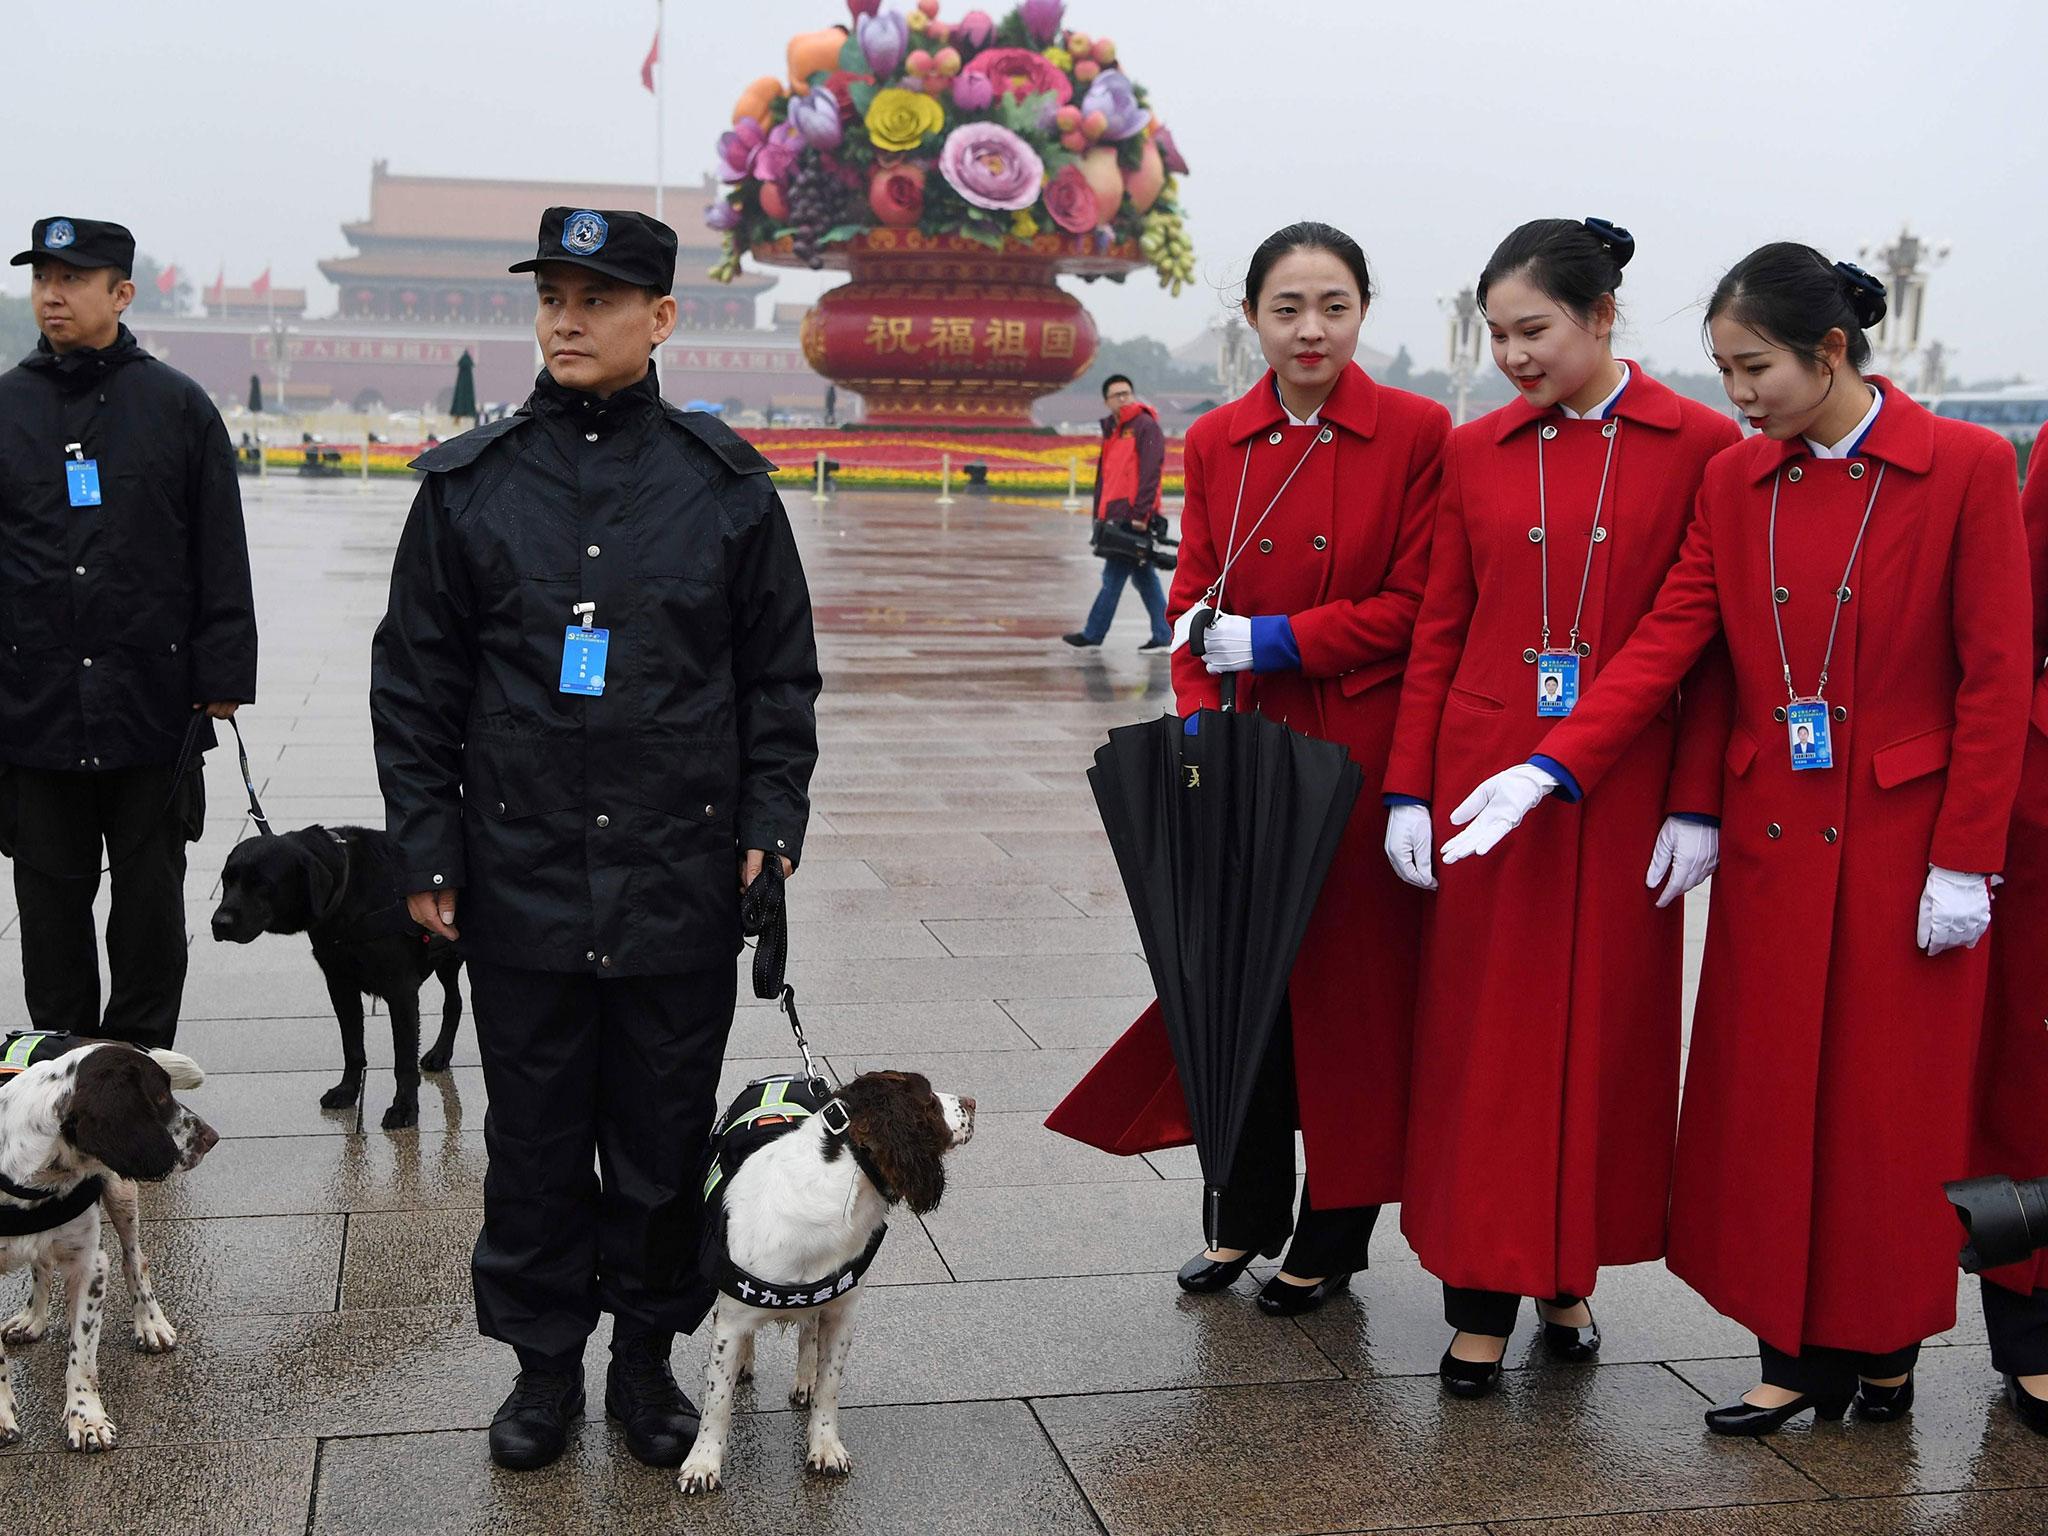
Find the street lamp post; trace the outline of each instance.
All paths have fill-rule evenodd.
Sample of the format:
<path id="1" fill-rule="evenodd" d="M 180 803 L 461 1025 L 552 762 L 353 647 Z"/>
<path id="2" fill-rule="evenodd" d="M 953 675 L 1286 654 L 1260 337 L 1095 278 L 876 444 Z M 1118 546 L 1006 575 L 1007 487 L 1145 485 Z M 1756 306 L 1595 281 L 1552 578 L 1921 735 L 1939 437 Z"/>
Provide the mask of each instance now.
<path id="1" fill-rule="evenodd" d="M 274 318 L 271 323 L 271 333 L 277 402 L 276 409 L 280 415 L 285 412 L 286 386 L 290 371 L 286 340 L 287 326 L 283 318 Z"/>
<path id="2" fill-rule="evenodd" d="M 1242 321 L 1232 314 L 1217 324 L 1218 355 L 1216 375 L 1218 384 L 1226 399 L 1234 399 L 1249 387 L 1248 369 L 1250 335 Z"/>
<path id="3" fill-rule="evenodd" d="M 1484 328 L 1475 292 L 1470 286 L 1451 296 L 1440 296 L 1439 304 L 1446 314 L 1448 325 L 1448 362 L 1454 397 L 1454 424 L 1461 425 L 1466 421 L 1471 384 L 1479 365 Z"/>
<path id="4" fill-rule="evenodd" d="M 1859 248 L 1859 258 L 1875 269 L 1887 287 L 1887 314 L 1870 338 L 1890 378 L 1900 379 L 1912 354 L 1918 349 L 1928 277 L 1950 255 L 1951 243 L 1945 240 L 1931 245 L 1902 224 L 1900 233 L 1890 245 L 1880 246 L 1873 240 Z"/>

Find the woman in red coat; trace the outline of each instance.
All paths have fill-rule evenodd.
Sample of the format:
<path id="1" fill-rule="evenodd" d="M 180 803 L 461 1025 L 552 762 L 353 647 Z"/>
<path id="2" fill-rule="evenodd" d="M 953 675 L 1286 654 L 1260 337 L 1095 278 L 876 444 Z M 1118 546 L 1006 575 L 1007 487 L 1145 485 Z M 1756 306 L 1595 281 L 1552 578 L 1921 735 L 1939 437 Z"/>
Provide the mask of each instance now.
<path id="1" fill-rule="evenodd" d="M 2025 555 L 2011 445 L 1986 429 L 1930 415 L 1887 379 L 1860 377 L 1884 295 L 1875 278 L 1799 244 L 1757 250 L 1722 279 L 1707 310 L 1714 354 L 1730 396 L 1759 432 L 1710 463 L 1679 560 L 1636 634 L 1530 761 L 1488 779 L 1450 818 L 1467 828 L 1443 848 L 1445 864 L 1490 848 L 1548 793 L 1593 794 L 1699 656 L 1724 634 L 1735 674 L 1734 722 L 1725 757 L 1722 835 L 1674 1169 L 1668 1265 L 1717 1308 L 1759 1335 L 1763 1384 L 1706 1416 L 1715 1433 L 1765 1435 L 1805 1409 L 1888 1422 L 1905 1414 L 1919 1342 L 1954 1324 L 1958 1231 L 1940 1186 L 1968 1164 L 1972 1072 L 1984 1006 L 1991 876 L 2004 862 L 2031 687 Z"/>
<path id="2" fill-rule="evenodd" d="M 1634 740 L 1593 803 L 1549 819 L 1502 859 L 1446 871 L 1428 920 L 1415 1038 L 1402 1228 L 1425 1267 L 1444 1282 L 1446 1320 L 1457 1332 L 1439 1368 L 1445 1389 L 1465 1398 L 1492 1392 L 1523 1296 L 1536 1296 L 1545 1346 L 1561 1359 L 1590 1360 L 1600 1343 L 1586 1299 L 1602 1266 L 1661 1258 L 1678 1101 L 1684 892 L 1711 874 L 1718 844 L 1720 765 L 1728 734 L 1726 662 L 1717 646 L 1700 674 Z M 1403 880 L 1436 891 L 1429 852 L 1447 811 L 1502 762 L 1526 756 L 1622 648 L 1676 558 L 1706 462 L 1740 438 L 1732 420 L 1673 392 L 1611 352 L 1617 290 L 1634 241 L 1605 222 L 1546 219 L 1518 227 L 1496 250 L 1477 283 L 1497 363 L 1521 398 L 1452 433 L 1428 578 L 1387 775 L 1387 854 Z"/>
<path id="3" fill-rule="evenodd" d="M 2021 786 L 2011 826 L 2006 882 L 1997 891 L 1998 930 L 1992 937 L 1989 994 L 1978 1070 L 1975 1171 L 2030 1178 L 2048 1175 L 2048 965 L 2048 768 L 2048 673 L 2041 674 L 2034 689 Z M 2035 1431 L 2048 1436 L 2048 1249 L 2028 1261 L 1984 1275 L 1982 1297 L 1994 1368 L 2003 1373 L 2009 1406 Z M 2036 438 L 2022 505 L 2032 572 L 2033 635 L 2030 655 L 2037 668 L 2048 651 L 2048 448 L 2048 426 Z"/>
<path id="4" fill-rule="evenodd" d="M 1244 311 L 1272 368 L 1244 397 L 1199 419 L 1187 437 L 1182 543 L 1168 611 L 1178 619 L 1201 603 L 1217 609 L 1201 660 L 1180 642 L 1172 654 L 1178 706 L 1184 714 L 1219 705 L 1221 670 L 1242 671 L 1238 705 L 1347 747 L 1371 784 L 1382 775 L 1428 557 L 1431 522 L 1449 421 L 1441 405 L 1375 383 L 1352 362 L 1372 285 L 1357 243 L 1323 224 L 1283 228 L 1257 249 L 1247 277 Z M 1260 1294 L 1263 1309 L 1281 1315 L 1314 1308 L 1363 1267 L 1379 1204 L 1400 1198 L 1409 1045 L 1421 912 L 1420 895 L 1398 882 L 1378 852 L 1378 810 L 1363 796 L 1347 828 L 1290 976 L 1288 1015 L 1263 1070 L 1237 1162 L 1227 1179 L 1218 1240 L 1183 1266 L 1179 1282 L 1190 1291 L 1222 1290 L 1240 1275 L 1255 1251 L 1276 1254 L 1294 1230 L 1283 1269 Z M 1047 1122 L 1056 1130 L 1124 1153 L 1188 1140 L 1185 1112 L 1156 1006 L 1123 1037 Z M 1308 1168 L 1299 1221 L 1292 1221 L 1295 1123 L 1302 1129 Z"/>

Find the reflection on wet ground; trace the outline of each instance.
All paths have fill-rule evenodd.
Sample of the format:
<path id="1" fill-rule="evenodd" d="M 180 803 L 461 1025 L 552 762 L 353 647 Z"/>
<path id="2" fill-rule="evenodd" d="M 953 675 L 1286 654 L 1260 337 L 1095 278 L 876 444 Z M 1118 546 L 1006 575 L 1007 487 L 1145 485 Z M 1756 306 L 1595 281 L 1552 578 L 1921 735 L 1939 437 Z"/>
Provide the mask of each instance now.
<path id="1" fill-rule="evenodd" d="M 0 1528 L 8 1532 L 516 1532 L 1243 1533 L 1422 1529 L 1473 1534 L 2040 1532 L 2048 1451 L 1998 1407 L 1974 1299 L 1922 1369 L 1921 1405 L 1903 1426 L 1827 1425 L 1762 1445 L 1710 1442 L 1699 1411 L 1753 1379 L 1747 1340 L 1655 1264 L 1610 1274 L 1600 1293 L 1606 1364 L 1560 1370 L 1518 1338 L 1506 1392 L 1477 1406 L 1444 1400 L 1431 1376 L 1444 1336 L 1438 1293 L 1387 1218 L 1352 1292 L 1308 1320 L 1269 1320 L 1249 1304 L 1258 1274 L 1222 1297 L 1183 1297 L 1170 1273 L 1198 1242 L 1196 1170 L 1185 1151 L 1119 1160 L 1049 1135 L 1041 1118 L 1149 999 L 1149 980 L 1084 776 L 1105 730 L 1171 707 L 1168 659 L 1137 653 L 1147 627 L 1133 595 L 1101 650 L 1068 649 L 1099 581 L 1082 517 L 1006 500 L 850 494 L 819 507 L 800 491 L 787 498 L 814 589 L 825 681 L 814 830 L 791 893 L 793 968 L 811 1038 L 838 1071 L 903 1065 L 980 1100 L 980 1125 L 935 1213 L 898 1219 L 870 1278 L 844 1399 L 854 1477 L 824 1486 L 801 1472 L 801 1426 L 785 1406 L 792 1346 L 771 1339 L 736 1424 L 725 1493 L 684 1507 L 669 1475 L 638 1467 L 601 1414 L 585 1422 L 561 1465 L 523 1478 L 490 1469 L 482 1436 L 512 1363 L 473 1329 L 466 1269 L 482 1203 L 484 1102 L 473 1020 L 464 1020 L 452 1071 L 427 1079 L 418 1131 L 376 1129 L 392 1091 L 389 1038 L 372 1017 L 364 1104 L 322 1111 L 340 1051 L 322 983 L 301 940 L 218 946 L 203 938 L 221 860 L 246 828 L 232 759 L 208 763 L 211 821 L 190 862 L 192 964 L 181 1044 L 214 1074 L 190 1099 L 226 1138 L 200 1168 L 148 1191 L 146 1238 L 183 1345 L 172 1356 L 140 1356 L 110 1327 L 101 1372 L 123 1448 L 95 1459 L 60 1449 L 61 1340 L 11 1350 L 26 1439 L 0 1456 Z M 264 637 L 260 703 L 244 716 L 259 788 L 280 826 L 382 822 L 366 727 L 367 646 L 410 487 L 277 479 L 248 488 Z M 751 1001 L 736 1017 L 720 1097 L 758 1073 L 793 1066 L 784 1021 Z M 20 953 L 11 894 L 0 894 L 0 1028 L 21 1026 Z M 685 1341 L 676 1367 L 694 1392 L 703 1355 Z M 0 1314 L 24 1291 L 0 1279 Z"/>

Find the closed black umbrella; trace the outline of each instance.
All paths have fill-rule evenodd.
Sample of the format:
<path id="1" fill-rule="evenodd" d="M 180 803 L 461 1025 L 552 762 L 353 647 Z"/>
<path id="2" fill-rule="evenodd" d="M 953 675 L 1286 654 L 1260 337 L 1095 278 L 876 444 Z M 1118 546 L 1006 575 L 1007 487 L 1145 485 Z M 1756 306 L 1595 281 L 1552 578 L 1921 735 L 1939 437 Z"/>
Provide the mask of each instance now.
<path id="1" fill-rule="evenodd" d="M 476 417 L 478 413 L 474 380 L 474 361 L 466 349 L 461 355 L 458 362 L 456 380 L 452 390 L 449 414 L 454 418 Z"/>
<path id="2" fill-rule="evenodd" d="M 1141 937 L 1184 1092 L 1205 1182 L 1204 1223 L 1210 1246 L 1216 1247 L 1221 1190 L 1233 1165 L 1253 1091 L 1299 946 L 1363 781 L 1344 746 L 1303 736 L 1274 721 L 1234 710 L 1234 678 L 1224 677 L 1222 710 L 1204 710 L 1186 721 L 1171 716 L 1111 731 L 1088 774 Z"/>

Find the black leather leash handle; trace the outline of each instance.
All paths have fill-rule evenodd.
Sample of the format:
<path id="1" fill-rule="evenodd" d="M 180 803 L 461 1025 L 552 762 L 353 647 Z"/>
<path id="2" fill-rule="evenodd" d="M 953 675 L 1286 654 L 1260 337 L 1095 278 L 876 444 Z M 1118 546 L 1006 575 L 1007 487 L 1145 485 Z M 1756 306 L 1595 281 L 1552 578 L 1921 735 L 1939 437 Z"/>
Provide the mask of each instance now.
<path id="1" fill-rule="evenodd" d="M 785 982 L 788 942 L 785 880 L 778 857 L 771 854 L 764 859 L 762 870 L 743 892 L 741 903 L 742 932 L 756 941 L 751 983 L 757 998 L 777 1000 L 788 1020 L 808 1077 L 825 1089 L 831 1087 L 816 1066 L 797 1012 L 795 989 Z"/>

